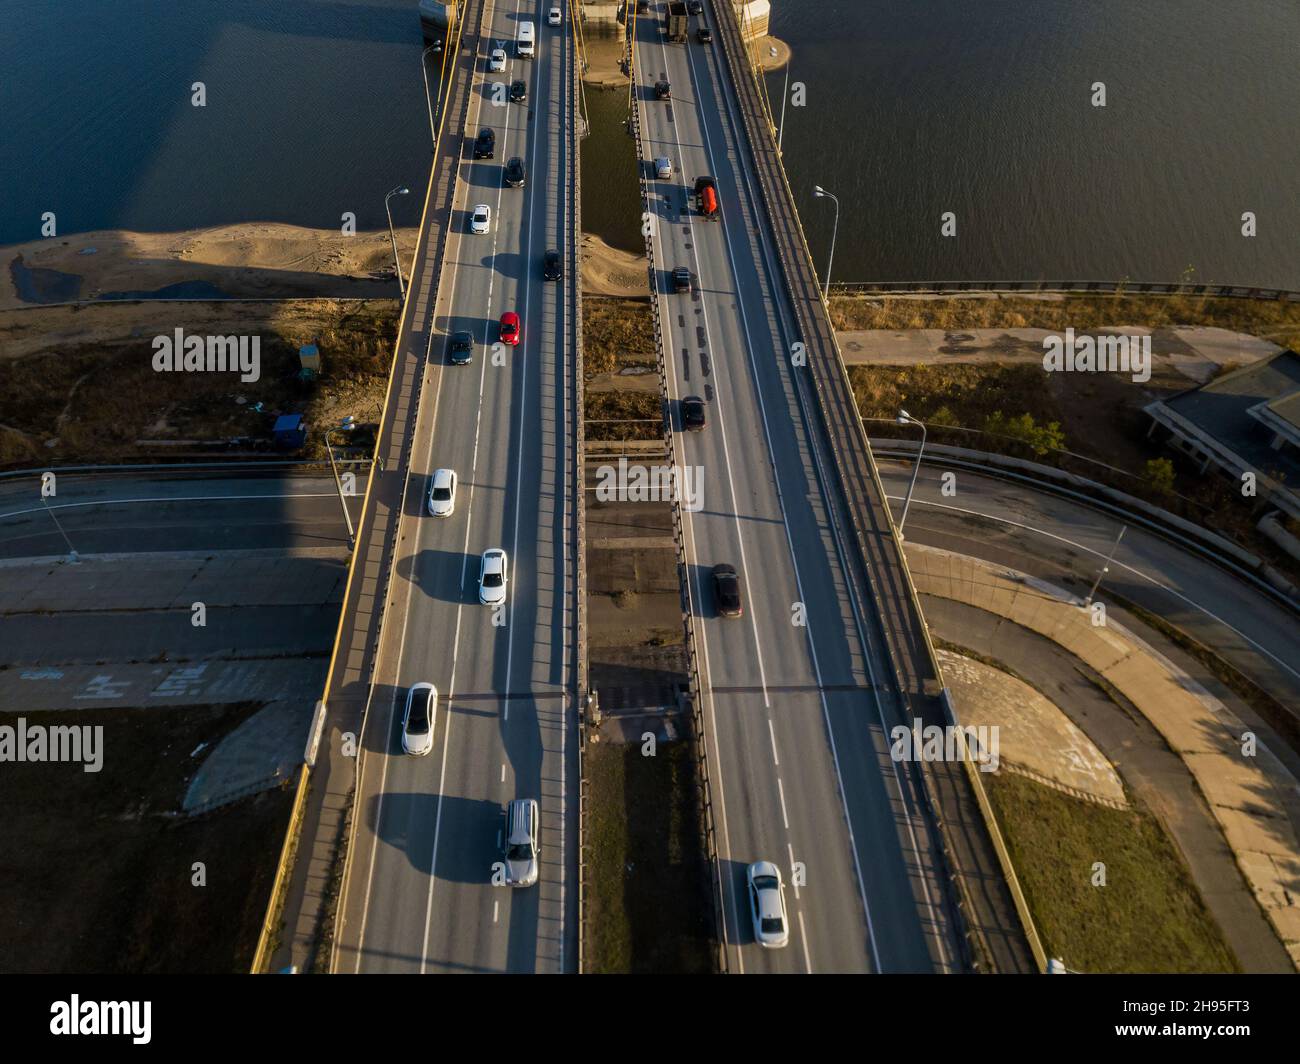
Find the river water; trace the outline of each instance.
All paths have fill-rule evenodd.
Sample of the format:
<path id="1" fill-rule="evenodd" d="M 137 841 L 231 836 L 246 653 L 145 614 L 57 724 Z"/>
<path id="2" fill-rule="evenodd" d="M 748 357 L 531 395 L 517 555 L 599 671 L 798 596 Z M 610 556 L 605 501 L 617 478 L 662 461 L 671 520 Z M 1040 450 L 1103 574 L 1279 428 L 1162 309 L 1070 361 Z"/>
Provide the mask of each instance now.
<path id="1" fill-rule="evenodd" d="M 842 210 L 833 277 L 843 280 L 1074 278 L 1225 281 L 1300 288 L 1300 1 L 1281 0 L 774 0 L 773 31 L 795 47 L 790 80 L 806 85 L 806 106 L 787 108 L 783 152 L 820 269 L 829 246 L 833 207 L 810 193 L 816 182 L 840 196 Z M 39 238 L 42 212 L 54 211 L 61 234 L 109 227 L 161 231 L 258 219 L 333 228 L 347 210 L 363 229 L 384 226 L 383 193 L 405 183 L 413 194 L 392 200 L 397 224 L 417 223 L 430 154 L 414 0 L 0 0 L 0 244 Z M 956 214 L 957 237 L 940 236 L 941 214 Z M 1244 211 L 1257 214 L 1258 236 L 1240 235 Z M 1091 106 L 1092 84 L 1106 83 L 1107 107 Z M 191 106 L 192 83 L 202 81 L 208 105 Z M 778 109 L 783 74 L 769 79 Z"/>

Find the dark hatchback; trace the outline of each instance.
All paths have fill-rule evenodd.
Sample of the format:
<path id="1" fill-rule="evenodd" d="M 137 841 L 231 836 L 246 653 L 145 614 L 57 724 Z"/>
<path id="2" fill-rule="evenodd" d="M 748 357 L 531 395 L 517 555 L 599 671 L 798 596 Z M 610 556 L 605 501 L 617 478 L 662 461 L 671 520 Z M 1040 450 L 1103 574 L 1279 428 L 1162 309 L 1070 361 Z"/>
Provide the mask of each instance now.
<path id="1" fill-rule="evenodd" d="M 688 8 L 689 14 L 698 16 L 703 14 L 704 10 L 703 0 L 688 0 Z"/>
<path id="2" fill-rule="evenodd" d="M 448 347 L 448 356 L 450 363 L 457 365 L 464 365 L 472 363 L 473 353 L 473 337 L 469 331 L 459 331 L 450 335 L 450 341 Z"/>
<path id="3" fill-rule="evenodd" d="M 479 132 L 474 145 L 474 159 L 490 159 L 494 157 L 495 141 L 495 132 L 489 128 L 484 128 Z"/>
<path id="4" fill-rule="evenodd" d="M 546 250 L 543 260 L 543 271 L 544 279 L 550 281 L 559 281 L 562 277 L 562 261 L 560 253 L 557 249 Z"/>
<path id="5" fill-rule="evenodd" d="M 656 99 L 661 100 L 666 100 L 670 98 L 671 90 L 669 81 L 660 80 L 656 82 L 654 88 Z"/>
<path id="6" fill-rule="evenodd" d="M 677 293 L 690 293 L 692 280 L 690 269 L 686 267 L 679 267 L 674 270 L 672 275 L 674 291 Z"/>
<path id="7" fill-rule="evenodd" d="M 708 44 L 712 42 L 713 38 L 712 32 L 710 28 L 706 26 L 700 26 L 697 31 L 697 38 L 700 43 L 704 44 Z"/>
<path id="8" fill-rule="evenodd" d="M 504 169 L 504 177 L 506 185 L 517 188 L 524 187 L 526 179 L 526 173 L 523 161 L 517 157 L 513 157 L 507 163 Z"/>
<path id="9" fill-rule="evenodd" d="M 527 97 L 527 88 L 526 83 L 522 80 L 514 80 L 510 86 L 509 95 L 510 100 L 517 103 L 526 101 Z"/>
<path id="10" fill-rule="evenodd" d="M 702 431 L 706 425 L 705 402 L 700 396 L 687 396 L 681 400 L 682 424 L 685 431 Z"/>
<path id="11" fill-rule="evenodd" d="M 725 617 L 739 617 L 743 615 L 743 609 L 739 579 L 735 567 L 729 564 L 720 564 L 713 567 L 712 574 L 715 602 L 718 613 Z"/>

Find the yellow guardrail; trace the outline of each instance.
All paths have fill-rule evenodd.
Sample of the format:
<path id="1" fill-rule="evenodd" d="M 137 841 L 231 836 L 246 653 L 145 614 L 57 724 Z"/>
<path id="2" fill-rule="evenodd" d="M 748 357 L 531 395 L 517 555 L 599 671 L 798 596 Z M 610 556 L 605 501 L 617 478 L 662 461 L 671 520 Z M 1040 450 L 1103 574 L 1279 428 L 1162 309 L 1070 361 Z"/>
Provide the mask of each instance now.
<path id="1" fill-rule="evenodd" d="M 297 835 L 303 820 L 302 814 L 310 773 L 309 767 L 304 763 L 299 774 L 293 810 L 281 851 L 276 873 L 250 971 L 255 975 L 263 970 L 269 956 L 273 933 L 279 923 L 291 862 L 286 859 L 296 853 Z M 399 325 L 385 393 L 385 401 L 375 439 L 358 530 L 364 527 L 367 515 L 373 505 L 372 490 L 376 465 L 375 457 L 384 435 L 406 320 L 406 312 L 414 285 L 406 287 L 399 314 Z M 448 89 L 448 57 L 459 48 L 464 22 L 462 18 L 457 20 L 455 46 L 443 48 L 438 82 L 444 103 L 441 108 L 431 170 L 412 264 L 418 260 L 424 243 L 426 218 L 436 175 L 436 161 L 446 114 L 445 100 Z M 358 551 L 354 547 L 350 560 L 341 609 L 321 700 L 327 706 L 331 682 L 344 631 L 346 608 L 357 566 Z M 394 264 L 400 271 L 400 261 Z"/>

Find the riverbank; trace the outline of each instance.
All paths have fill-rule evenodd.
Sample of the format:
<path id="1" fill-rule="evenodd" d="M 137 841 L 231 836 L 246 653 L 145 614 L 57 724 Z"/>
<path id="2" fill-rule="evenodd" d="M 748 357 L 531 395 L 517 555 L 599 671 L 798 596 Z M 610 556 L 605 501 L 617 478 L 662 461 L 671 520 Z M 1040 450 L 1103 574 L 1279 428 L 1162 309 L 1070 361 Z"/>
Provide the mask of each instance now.
<path id="1" fill-rule="evenodd" d="M 278 223 L 256 222 L 166 233 L 141 233 L 122 230 L 94 231 L 0 247 L 0 310 L 50 303 L 135 298 L 273 298 L 278 297 L 383 298 L 396 296 L 389 236 L 386 231 L 360 232 L 349 237 L 336 230 L 312 229 Z M 399 251 L 406 269 L 412 259 L 418 230 L 411 228 L 397 231 Z"/>

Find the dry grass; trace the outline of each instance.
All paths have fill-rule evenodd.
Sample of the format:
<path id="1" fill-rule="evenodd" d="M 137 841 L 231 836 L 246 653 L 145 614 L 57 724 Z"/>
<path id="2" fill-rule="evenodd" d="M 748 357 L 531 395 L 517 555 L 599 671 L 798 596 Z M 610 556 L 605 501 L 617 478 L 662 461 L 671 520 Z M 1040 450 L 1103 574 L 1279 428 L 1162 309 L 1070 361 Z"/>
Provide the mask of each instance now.
<path id="1" fill-rule="evenodd" d="M 1069 327 L 1082 330 L 1139 323 L 1154 328 L 1177 326 L 1217 326 L 1258 336 L 1294 350 L 1300 343 L 1300 304 L 1280 301 L 1156 295 L 1098 295 L 1055 298 L 1029 298 L 1018 296 L 932 299 L 856 296 L 834 297 L 831 302 L 832 319 L 836 330 L 881 329 L 899 330 L 927 328 L 950 329 L 1033 327 L 1060 330 Z"/>
<path id="2" fill-rule="evenodd" d="M 257 382 L 243 383 L 232 373 L 156 373 L 152 367 L 152 336 L 172 332 L 179 323 L 189 333 L 200 331 L 182 321 L 191 309 L 143 303 L 102 335 L 61 341 L 55 329 L 43 349 L 0 363 L 0 459 L 0 463 L 16 466 L 43 454 L 63 462 L 128 460 L 149 453 L 135 442 L 142 439 L 218 441 L 238 436 L 266 440 L 277 414 L 302 413 L 313 434 L 345 412 L 365 421 L 378 417 L 396 332 L 396 303 L 388 301 L 359 303 L 312 300 L 279 304 L 226 304 L 214 319 L 212 304 L 203 304 L 202 334 L 260 335 L 261 375 Z M 313 383 L 298 380 L 298 346 L 311 340 L 320 343 L 323 374 Z"/>
<path id="3" fill-rule="evenodd" d="M 653 321 L 648 300 L 640 299 L 586 296 L 583 303 L 583 352 L 585 376 L 589 379 L 597 374 L 613 372 L 618 367 L 630 365 L 654 365 L 657 357 L 654 341 Z"/>
<path id="4" fill-rule="evenodd" d="M 601 392 L 587 391 L 585 395 L 586 440 L 592 441 L 655 440 L 663 437 L 661 398 L 657 393 L 637 392 Z M 599 419 L 619 419 L 625 423 L 593 423 Z"/>

